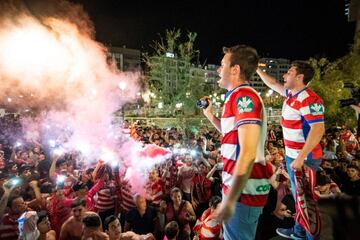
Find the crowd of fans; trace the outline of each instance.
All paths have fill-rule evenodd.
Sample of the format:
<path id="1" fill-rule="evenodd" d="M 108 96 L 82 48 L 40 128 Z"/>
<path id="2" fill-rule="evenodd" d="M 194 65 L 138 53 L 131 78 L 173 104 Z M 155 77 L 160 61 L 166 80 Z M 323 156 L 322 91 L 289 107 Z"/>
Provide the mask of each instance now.
<path id="1" fill-rule="evenodd" d="M 16 142 L 19 136 L 14 134 L 21 131 L 21 126 L 15 118 L 0 118 L 0 239 L 59 239 L 63 240 L 84 239 L 222 239 L 221 224 L 212 217 L 212 213 L 221 201 L 221 135 L 215 130 L 203 128 L 196 134 L 186 134 L 174 128 L 164 129 L 139 123 L 129 126 L 129 136 L 146 144 L 155 144 L 172 150 L 173 156 L 160 165 L 157 165 L 149 172 L 145 196 L 133 191 L 130 181 L 124 178 L 125 172 L 100 160 L 92 165 L 85 164 L 80 154 L 76 152 L 57 155 L 49 153 L 48 146 L 32 142 Z M 355 132 L 345 127 L 328 129 L 321 142 L 324 153 L 321 171 L 317 173 L 317 186 L 316 191 L 320 198 L 335 194 L 360 195 L 360 146 Z M 269 239 L 276 236 L 275 229 L 279 227 L 288 228 L 294 225 L 295 203 L 291 193 L 289 179 L 284 162 L 284 147 L 280 126 L 270 126 L 268 133 L 265 158 L 273 165 L 274 173 L 270 180 L 271 184 L 268 201 L 259 220 L 257 235 L 257 239 Z"/>

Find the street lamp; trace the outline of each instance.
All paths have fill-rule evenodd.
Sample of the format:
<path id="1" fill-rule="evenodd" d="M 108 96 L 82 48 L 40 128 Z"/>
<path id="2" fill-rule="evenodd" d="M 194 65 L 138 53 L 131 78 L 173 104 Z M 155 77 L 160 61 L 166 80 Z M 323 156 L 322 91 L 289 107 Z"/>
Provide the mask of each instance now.
<path id="1" fill-rule="evenodd" d="M 127 85 L 127 83 L 125 82 L 120 82 L 118 86 L 119 86 L 119 88 L 123 91 L 126 89 Z"/>

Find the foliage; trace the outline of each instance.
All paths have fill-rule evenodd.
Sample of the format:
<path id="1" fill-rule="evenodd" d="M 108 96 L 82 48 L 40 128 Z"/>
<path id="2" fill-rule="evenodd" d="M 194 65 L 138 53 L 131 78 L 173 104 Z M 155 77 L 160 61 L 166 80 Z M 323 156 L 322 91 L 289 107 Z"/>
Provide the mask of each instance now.
<path id="1" fill-rule="evenodd" d="M 205 69 L 194 65 L 192 61 L 199 51 L 194 49 L 194 43 L 198 34 L 192 32 L 188 32 L 185 37 L 186 41 L 181 41 L 183 37 L 180 29 L 175 30 L 166 30 L 164 38 L 160 36 L 160 40 L 154 42 L 152 46 L 154 51 L 153 54 L 144 53 L 144 60 L 148 68 L 147 75 L 147 85 L 150 90 L 157 97 L 152 99 L 152 104 L 155 105 L 160 102 L 164 102 L 164 109 L 171 108 L 170 115 L 181 115 L 190 116 L 197 115 L 201 112 L 196 108 L 196 101 L 201 97 L 209 93 L 204 89 L 205 75 Z M 178 104 L 182 104 L 180 108 Z"/>
<path id="2" fill-rule="evenodd" d="M 333 62 L 328 61 L 326 58 L 316 59 L 310 59 L 310 62 L 315 70 L 315 75 L 309 86 L 322 97 L 324 101 L 326 115 L 325 115 L 327 126 L 331 126 L 339 124 L 346 124 L 354 127 L 356 121 L 354 112 L 350 107 L 340 108 L 339 101 L 341 99 L 351 98 L 350 90 L 343 88 L 343 83 L 350 82 L 359 88 L 360 84 L 360 55 L 353 51 L 345 56 Z"/>

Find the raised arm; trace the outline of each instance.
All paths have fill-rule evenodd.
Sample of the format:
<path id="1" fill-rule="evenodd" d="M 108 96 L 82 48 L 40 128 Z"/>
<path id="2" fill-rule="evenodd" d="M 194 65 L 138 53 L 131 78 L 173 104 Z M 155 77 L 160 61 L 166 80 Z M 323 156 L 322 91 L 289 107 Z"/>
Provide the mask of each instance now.
<path id="1" fill-rule="evenodd" d="M 286 95 L 284 86 L 276 80 L 276 79 L 265 72 L 262 71 L 262 69 L 258 68 L 256 72 L 262 80 L 267 86 L 281 95 L 284 96 Z"/>
<path id="2" fill-rule="evenodd" d="M 3 185 L 2 187 L 4 191 L 4 192 L 0 200 L 0 219 L 2 218 L 4 213 L 7 206 L 8 201 L 10 194 L 14 187 L 7 187 L 11 185 L 6 181 Z"/>
<path id="3" fill-rule="evenodd" d="M 53 153 L 51 157 L 52 161 L 49 171 L 49 175 L 51 179 L 54 179 L 56 176 L 56 163 L 60 157 L 60 156 Z"/>

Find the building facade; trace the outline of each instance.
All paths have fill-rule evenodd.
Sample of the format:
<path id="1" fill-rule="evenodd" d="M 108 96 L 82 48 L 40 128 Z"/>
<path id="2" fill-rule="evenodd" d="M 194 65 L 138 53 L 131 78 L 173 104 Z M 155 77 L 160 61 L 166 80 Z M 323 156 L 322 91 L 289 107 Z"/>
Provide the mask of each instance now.
<path id="1" fill-rule="evenodd" d="M 116 63 L 118 69 L 122 71 L 126 71 L 139 70 L 141 66 L 141 54 L 140 50 L 135 49 L 131 49 L 123 47 L 108 47 L 108 51 L 109 55 Z"/>

